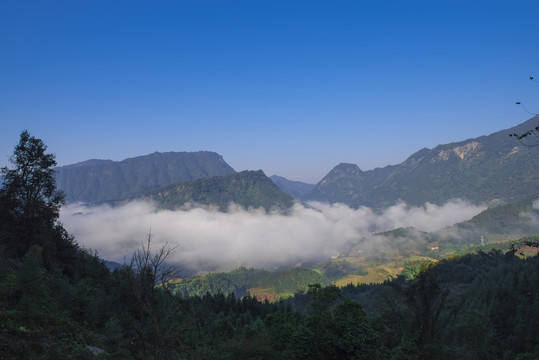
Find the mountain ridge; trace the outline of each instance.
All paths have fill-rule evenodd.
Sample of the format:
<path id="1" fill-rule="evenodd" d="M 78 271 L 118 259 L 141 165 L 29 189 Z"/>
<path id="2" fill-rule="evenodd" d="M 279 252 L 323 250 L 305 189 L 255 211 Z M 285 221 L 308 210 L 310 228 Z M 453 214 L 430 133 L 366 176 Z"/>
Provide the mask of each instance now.
<path id="1" fill-rule="evenodd" d="M 147 196 L 157 202 L 161 208 L 175 209 L 189 203 L 213 206 L 218 206 L 219 210 L 225 212 L 232 202 L 246 209 L 251 208 L 263 208 L 267 211 L 276 208 L 283 210 L 290 208 L 294 202 L 293 198 L 282 191 L 262 170 L 252 171 L 247 170 L 232 174 L 193 180 L 169 185 L 154 191 Z"/>
<path id="2" fill-rule="evenodd" d="M 424 148 L 414 153 L 401 163 L 371 170 L 363 171 L 355 164 L 339 164 L 334 168 L 310 191 L 301 199 L 331 202 L 341 202 L 355 208 L 360 206 L 381 207 L 393 205 L 399 201 L 404 201 L 412 205 L 420 205 L 426 202 L 441 204 L 453 198 L 462 198 L 476 203 L 498 201 L 511 201 L 526 196 L 539 193 L 539 183 L 535 174 L 539 173 L 539 163 L 536 159 L 536 153 L 526 149 L 508 135 L 515 132 L 520 133 L 534 126 L 539 120 L 539 116 L 535 116 L 527 121 L 512 128 L 481 136 L 447 144 L 441 144 L 431 149 Z"/>
<path id="3" fill-rule="evenodd" d="M 201 178 L 235 173 L 235 170 L 226 163 L 221 155 L 208 151 L 199 151 L 197 152 L 168 152 L 162 153 L 156 152 L 119 161 L 93 159 L 66 166 L 55 168 L 57 185 L 66 195 L 66 201 L 71 202 L 81 201 L 92 204 L 102 202 L 132 199 L 169 184 Z"/>
<path id="4" fill-rule="evenodd" d="M 355 208 L 362 206 L 377 208 L 388 207 L 402 200 L 410 205 L 421 205 L 428 202 L 440 205 L 453 198 L 462 198 L 474 203 L 502 203 L 539 193 L 539 182 L 536 175 L 539 171 L 539 163 L 536 159 L 536 153 L 522 146 L 508 134 L 522 133 L 535 126 L 539 121 L 539 116 L 535 116 L 511 128 L 465 140 L 438 145 L 431 149 L 423 148 L 412 154 L 401 163 L 364 171 L 356 164 L 340 163 L 313 187 L 309 189 L 312 185 L 273 176 L 273 181 L 282 191 L 303 201 L 315 200 L 333 203 L 340 202 Z M 64 191 L 68 202 L 79 201 L 89 203 L 124 201 L 134 199 L 171 184 L 217 176 L 224 176 L 236 173 L 219 154 L 207 151 L 193 152 L 158 152 L 117 161 L 93 159 L 74 164 L 56 168 L 56 178 L 59 189 Z"/>

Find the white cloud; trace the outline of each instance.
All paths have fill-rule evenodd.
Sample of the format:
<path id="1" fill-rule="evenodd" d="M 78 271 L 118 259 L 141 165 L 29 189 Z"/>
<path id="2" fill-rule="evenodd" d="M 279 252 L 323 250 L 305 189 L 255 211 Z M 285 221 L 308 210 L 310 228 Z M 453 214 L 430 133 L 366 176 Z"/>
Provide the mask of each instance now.
<path id="1" fill-rule="evenodd" d="M 374 231 L 385 231 L 400 227 L 413 226 L 420 230 L 433 231 L 470 218 L 484 209 L 461 200 L 453 200 L 442 206 L 430 204 L 420 207 L 409 207 L 403 202 L 379 212 L 365 207 L 354 209 L 342 204 L 310 203 L 311 209 L 296 203 L 288 215 L 273 212 L 268 214 L 263 210 L 245 210 L 232 204 L 227 214 L 210 207 L 187 207 L 175 211 L 158 209 L 150 202 L 135 201 L 116 207 L 105 205 L 95 207 L 73 204 L 62 208 L 61 220 L 68 231 L 74 234 L 79 244 L 88 248 L 97 250 L 103 258 L 121 262 L 140 246 L 150 228 L 156 248 L 165 243 L 178 247 L 171 260 L 186 268 L 201 270 L 229 270 L 237 266 L 239 261 L 245 267 L 268 268 L 278 264 L 291 264 L 335 255 Z"/>

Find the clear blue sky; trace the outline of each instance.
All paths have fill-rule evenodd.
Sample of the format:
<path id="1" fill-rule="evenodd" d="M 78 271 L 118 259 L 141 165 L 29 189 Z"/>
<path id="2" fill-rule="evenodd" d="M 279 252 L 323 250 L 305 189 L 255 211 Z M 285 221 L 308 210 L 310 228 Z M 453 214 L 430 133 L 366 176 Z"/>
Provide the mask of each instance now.
<path id="1" fill-rule="evenodd" d="M 41 1 L 0 0 L 0 166 L 5 166 L 22 129 L 44 140 L 60 165 L 96 158 L 117 160 L 153 152 L 210 150 L 220 153 L 235 170 L 256 169 L 300 181 L 317 182 L 339 162 L 356 163 L 364 170 L 399 163 L 419 149 L 487 134 L 518 124 L 531 116 L 513 103 L 518 99 L 539 113 L 539 84 L 527 80 L 529 75 L 539 76 L 539 1 L 339 1 L 251 0 L 101 1 L 97 0 Z"/>

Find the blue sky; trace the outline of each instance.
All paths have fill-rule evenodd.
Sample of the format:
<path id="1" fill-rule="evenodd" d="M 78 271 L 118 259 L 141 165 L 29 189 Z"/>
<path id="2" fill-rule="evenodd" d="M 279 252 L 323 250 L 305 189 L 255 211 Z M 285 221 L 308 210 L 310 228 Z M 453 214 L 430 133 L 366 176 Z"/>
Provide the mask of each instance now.
<path id="1" fill-rule="evenodd" d="M 220 153 L 235 170 L 252 169 L 314 183 L 340 162 L 356 163 L 364 170 L 400 163 L 417 150 L 491 133 L 515 125 L 532 117 L 513 103 L 519 99 L 532 111 L 539 112 L 539 85 L 528 80 L 529 75 L 539 76 L 539 1 L 267 1 L 263 0 L 121 1 L 27 1 L 1 0 L 0 11 L 0 166 L 5 166 L 23 128 L 45 141 L 61 166 L 93 158 L 120 160 L 153 152 L 210 150 Z"/>

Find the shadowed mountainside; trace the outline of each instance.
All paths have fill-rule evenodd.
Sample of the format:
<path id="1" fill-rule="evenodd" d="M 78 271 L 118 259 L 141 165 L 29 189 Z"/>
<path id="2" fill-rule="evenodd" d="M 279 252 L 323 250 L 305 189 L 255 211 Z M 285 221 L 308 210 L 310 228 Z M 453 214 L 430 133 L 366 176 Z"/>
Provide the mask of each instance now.
<path id="1" fill-rule="evenodd" d="M 217 176 L 207 179 L 199 179 L 170 185 L 150 193 L 149 197 L 159 203 L 162 208 L 174 209 L 188 203 L 218 206 L 220 211 L 226 211 L 231 202 L 247 208 L 251 207 L 269 210 L 276 207 L 286 209 L 292 206 L 294 201 L 292 197 L 284 193 L 261 170 L 256 171 L 246 171 L 224 176 Z"/>
<path id="2" fill-rule="evenodd" d="M 269 177 L 283 192 L 295 198 L 299 198 L 312 189 L 316 185 L 297 181 L 290 180 L 280 176 L 273 175 Z"/>
<path id="3" fill-rule="evenodd" d="M 119 162 L 110 160 L 90 160 L 75 164 L 56 168 L 56 180 L 58 188 L 65 193 L 67 202 L 78 202 L 95 203 L 131 199 L 141 196 L 151 191 L 173 183 L 214 176 L 231 174 L 235 172 L 223 159 L 221 155 L 214 152 L 202 151 L 198 152 L 179 152 L 153 153 L 148 155 L 131 158 Z"/>

